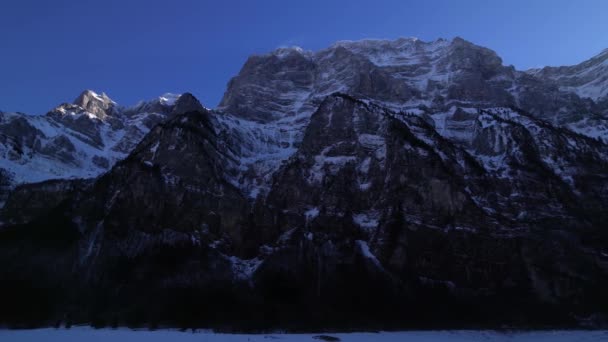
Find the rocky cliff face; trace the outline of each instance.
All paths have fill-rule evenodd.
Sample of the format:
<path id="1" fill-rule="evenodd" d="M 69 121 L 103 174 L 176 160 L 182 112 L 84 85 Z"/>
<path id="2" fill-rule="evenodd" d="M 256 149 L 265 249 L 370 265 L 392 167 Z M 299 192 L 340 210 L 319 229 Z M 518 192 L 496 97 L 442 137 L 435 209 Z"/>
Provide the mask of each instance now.
<path id="1" fill-rule="evenodd" d="M 0 314 L 2 321 L 45 323 L 52 319 L 112 324 L 174 324 L 238 328 L 285 327 L 459 327 L 511 325 L 524 326 L 595 324 L 607 313 L 608 301 L 603 289 L 608 285 L 608 237 L 605 227 L 608 198 L 608 146 L 594 122 L 602 122 L 601 101 L 580 96 L 541 77 L 506 67 L 494 52 L 459 39 L 426 43 L 411 38 L 394 41 L 341 42 L 315 53 L 292 48 L 250 58 L 230 84 L 219 109 L 207 110 L 192 95 L 183 95 L 173 103 L 167 120 L 153 127 L 128 155 L 95 180 L 81 184 L 69 182 L 44 183 L 18 188 L 7 201 L 0 238 L 0 261 L 13 266 L 0 270 L 7 304 Z M 110 120 L 116 108 L 102 96 L 92 98 L 95 114 Z M 33 318 L 19 301 L 36 306 L 35 298 L 50 298 Z M 162 101 L 121 112 L 129 119 L 145 108 L 165 108 Z M 36 133 L 22 135 L 21 139 L 35 145 Z M 69 153 L 69 142 L 58 139 L 56 146 Z M 41 202 L 39 194 L 52 194 L 53 201 Z M 30 287 L 37 280 L 42 288 Z"/>

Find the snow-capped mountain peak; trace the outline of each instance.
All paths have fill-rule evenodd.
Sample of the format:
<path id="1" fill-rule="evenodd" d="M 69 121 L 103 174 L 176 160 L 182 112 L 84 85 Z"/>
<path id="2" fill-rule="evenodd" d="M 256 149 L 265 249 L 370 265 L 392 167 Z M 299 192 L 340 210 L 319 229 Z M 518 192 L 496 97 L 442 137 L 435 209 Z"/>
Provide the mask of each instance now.
<path id="1" fill-rule="evenodd" d="M 180 98 L 181 94 L 165 93 L 159 97 L 159 100 L 161 104 L 167 106 L 171 106 L 175 105 L 175 102 Z"/>
<path id="2" fill-rule="evenodd" d="M 107 116 L 112 115 L 115 107 L 117 106 L 116 102 L 112 100 L 109 96 L 104 93 L 99 94 L 91 90 L 85 90 L 74 100 L 73 104 L 82 108 L 88 112 L 94 114 L 98 119 L 103 119 Z"/>
<path id="3" fill-rule="evenodd" d="M 116 102 L 111 99 L 105 92 L 99 94 L 91 90 L 85 90 L 74 100 L 74 104 L 84 106 L 90 101 L 95 100 L 107 104 L 116 104 Z"/>
<path id="4" fill-rule="evenodd" d="M 271 53 L 272 55 L 277 57 L 280 59 L 287 57 L 292 54 L 303 55 L 309 55 L 313 53 L 311 51 L 307 51 L 302 48 L 298 46 L 283 46 L 276 49 Z"/>

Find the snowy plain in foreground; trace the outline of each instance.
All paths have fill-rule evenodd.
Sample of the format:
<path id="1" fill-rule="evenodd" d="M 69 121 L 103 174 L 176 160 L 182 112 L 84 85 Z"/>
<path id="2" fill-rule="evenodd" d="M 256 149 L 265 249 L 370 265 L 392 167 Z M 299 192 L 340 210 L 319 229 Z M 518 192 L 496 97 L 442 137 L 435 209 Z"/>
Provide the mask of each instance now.
<path id="1" fill-rule="evenodd" d="M 556 331 L 522 332 L 468 331 L 421 331 L 399 332 L 361 333 L 295 334 L 225 334 L 206 332 L 183 332 L 172 330 L 144 331 L 136 331 L 125 329 L 101 329 L 97 330 L 86 327 L 77 327 L 69 329 L 0 330 L 0 341 L 15 342 L 45 341 L 52 342 L 78 342 L 82 341 L 93 342 L 110 341 L 114 342 L 133 341 L 159 342 L 163 341 L 180 342 L 233 342 L 242 341 L 259 342 L 264 341 L 305 342 L 324 341 L 317 336 L 324 335 L 340 338 L 340 341 L 351 342 L 371 341 L 386 342 L 404 341 L 409 342 L 436 342 L 446 341 L 461 342 L 494 341 L 530 342 L 535 341 L 585 342 L 608 341 L 608 331 Z"/>

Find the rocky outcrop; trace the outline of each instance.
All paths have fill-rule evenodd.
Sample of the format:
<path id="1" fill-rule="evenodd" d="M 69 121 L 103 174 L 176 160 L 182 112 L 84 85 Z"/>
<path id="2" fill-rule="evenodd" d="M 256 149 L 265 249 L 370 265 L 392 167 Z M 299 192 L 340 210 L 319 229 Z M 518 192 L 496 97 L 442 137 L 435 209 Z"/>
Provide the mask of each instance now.
<path id="1" fill-rule="evenodd" d="M 91 90 L 87 90 L 82 93 L 74 100 L 73 104 L 83 109 L 87 112 L 92 114 L 99 119 L 103 119 L 113 114 L 114 108 L 117 104 L 112 100 L 103 92 L 100 96 Z"/>

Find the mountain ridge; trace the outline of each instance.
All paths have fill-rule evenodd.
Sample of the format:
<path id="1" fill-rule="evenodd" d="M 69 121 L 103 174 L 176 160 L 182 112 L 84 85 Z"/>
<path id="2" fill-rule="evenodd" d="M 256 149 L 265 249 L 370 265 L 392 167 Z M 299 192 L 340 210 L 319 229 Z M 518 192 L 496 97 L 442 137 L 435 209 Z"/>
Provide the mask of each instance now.
<path id="1" fill-rule="evenodd" d="M 170 116 L 178 97 L 174 95 L 172 103 L 161 98 L 141 103 L 139 107 L 121 107 L 104 93 L 100 95 L 90 90 L 85 90 L 71 103 L 61 104 L 44 115 L 31 115 L 15 113 L 2 113 L 0 131 L 3 136 L 0 146 L 2 157 L 1 167 L 10 174 L 13 185 L 55 179 L 95 177 L 106 171 L 118 160 L 124 158 L 141 138 L 157 123 Z M 0 197 L 5 198 L 4 191 Z"/>
<path id="2" fill-rule="evenodd" d="M 23 185 L 11 190 L 0 218 L 0 262 L 11 267 L 0 269 L 0 298 L 7 304 L 0 309 L 0 323 L 44 325 L 56 320 L 108 324 L 226 327 L 230 329 L 306 328 L 502 327 L 569 327 L 607 324 L 608 236 L 605 226 L 608 201 L 608 143 L 599 124 L 604 120 L 596 102 L 504 65 L 495 53 L 460 39 L 431 46 L 409 39 L 393 42 L 347 43 L 308 55 L 295 49 L 250 57 L 229 84 L 220 107 L 208 110 L 191 94 L 182 94 L 141 139 L 131 139 L 132 148 L 97 177 L 87 181 L 65 180 Z M 160 100 L 121 113 L 129 120 L 160 104 Z M 36 147 L 36 132 L 21 136 Z M 58 138 L 57 145 L 69 151 L 67 142 Z M 100 121 L 84 113 L 81 120 Z M 101 115 L 111 125 L 113 115 Z"/>

